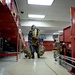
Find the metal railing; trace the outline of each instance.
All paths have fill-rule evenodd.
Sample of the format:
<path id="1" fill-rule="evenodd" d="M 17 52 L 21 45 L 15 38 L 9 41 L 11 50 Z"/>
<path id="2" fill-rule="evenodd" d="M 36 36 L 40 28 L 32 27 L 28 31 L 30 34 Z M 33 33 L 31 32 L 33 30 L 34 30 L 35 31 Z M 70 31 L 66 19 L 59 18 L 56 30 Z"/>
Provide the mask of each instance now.
<path id="1" fill-rule="evenodd" d="M 59 58 L 63 62 L 69 65 L 70 66 L 75 68 L 75 66 L 72 64 L 66 61 L 65 61 L 65 59 L 71 61 L 72 63 L 75 63 L 75 58 L 58 54 L 59 57 L 61 57 L 61 58 Z M 63 58 L 64 57 L 64 58 Z M 64 60 L 63 60 L 64 59 Z"/>
<path id="2" fill-rule="evenodd" d="M 61 61 L 69 65 L 70 66 L 75 68 L 75 66 L 61 59 L 60 58 Z"/>

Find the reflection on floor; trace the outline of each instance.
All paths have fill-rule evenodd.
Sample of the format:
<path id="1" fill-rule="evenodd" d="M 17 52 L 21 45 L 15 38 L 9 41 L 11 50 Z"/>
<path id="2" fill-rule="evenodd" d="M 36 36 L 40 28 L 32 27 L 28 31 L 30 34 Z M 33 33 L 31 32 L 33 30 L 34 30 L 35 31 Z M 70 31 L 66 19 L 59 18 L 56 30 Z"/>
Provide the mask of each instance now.
<path id="1" fill-rule="evenodd" d="M 47 51 L 49 52 L 45 52 L 45 53 L 42 57 L 38 59 L 36 53 L 35 54 L 35 59 L 29 59 L 25 58 L 23 53 L 19 54 L 19 58 L 18 62 L 16 62 L 16 58 L 14 57 L 9 57 L 1 58 L 0 61 L 0 75 L 72 75 L 66 70 L 68 69 L 66 69 L 58 64 L 58 63 L 54 61 L 53 54 L 51 51 Z"/>

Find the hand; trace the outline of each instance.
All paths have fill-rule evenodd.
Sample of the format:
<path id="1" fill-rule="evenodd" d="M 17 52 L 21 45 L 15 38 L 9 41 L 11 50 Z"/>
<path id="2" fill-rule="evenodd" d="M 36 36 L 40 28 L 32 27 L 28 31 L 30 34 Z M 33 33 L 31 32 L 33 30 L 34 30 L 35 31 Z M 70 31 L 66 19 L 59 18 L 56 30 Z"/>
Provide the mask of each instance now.
<path id="1" fill-rule="evenodd" d="M 32 43 L 28 42 L 28 46 L 32 45 L 30 44 Z"/>

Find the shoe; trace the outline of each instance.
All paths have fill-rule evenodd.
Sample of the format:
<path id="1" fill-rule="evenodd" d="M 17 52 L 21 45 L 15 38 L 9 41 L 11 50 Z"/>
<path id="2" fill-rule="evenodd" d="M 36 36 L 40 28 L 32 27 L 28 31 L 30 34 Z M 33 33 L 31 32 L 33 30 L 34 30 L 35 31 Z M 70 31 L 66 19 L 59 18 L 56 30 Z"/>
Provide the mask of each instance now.
<path id="1" fill-rule="evenodd" d="M 40 56 L 37 57 L 40 58 Z"/>
<path id="2" fill-rule="evenodd" d="M 40 58 L 39 56 L 38 58 Z"/>
<path id="3" fill-rule="evenodd" d="M 24 56 L 27 58 L 27 55 Z"/>
<path id="4" fill-rule="evenodd" d="M 40 58 L 39 54 L 38 53 L 37 57 Z"/>
<path id="5" fill-rule="evenodd" d="M 31 59 L 31 57 L 28 58 Z"/>
<path id="6" fill-rule="evenodd" d="M 32 59 L 34 59 L 34 56 L 32 56 Z"/>
<path id="7" fill-rule="evenodd" d="M 34 57 L 31 58 L 34 59 Z"/>

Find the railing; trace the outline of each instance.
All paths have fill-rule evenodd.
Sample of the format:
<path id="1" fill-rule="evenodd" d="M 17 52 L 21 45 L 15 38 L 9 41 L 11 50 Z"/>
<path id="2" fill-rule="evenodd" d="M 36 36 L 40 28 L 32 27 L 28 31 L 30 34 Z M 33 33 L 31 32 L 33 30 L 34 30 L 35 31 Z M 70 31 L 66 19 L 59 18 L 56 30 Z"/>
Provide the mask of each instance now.
<path id="1" fill-rule="evenodd" d="M 15 0 L 0 0 L 0 1 L 3 5 L 8 7 L 15 21 L 17 21 L 18 15 L 19 17 L 18 12 L 18 8 L 17 4 Z"/>
<path id="2" fill-rule="evenodd" d="M 3 35 L 0 35 L 0 37 L 8 39 L 7 38 L 10 38 L 10 41 L 12 41 L 12 43 L 14 43 L 15 45 L 17 47 L 15 48 L 16 49 L 16 52 L 15 53 L 12 53 L 12 52 L 11 53 L 0 53 L 0 56 L 16 56 L 16 60 L 18 60 L 18 47 L 19 47 L 19 36 L 17 31 L 17 23 L 16 22 L 17 22 L 18 18 L 17 17 L 18 15 L 17 15 L 18 13 L 17 13 L 17 6 L 15 2 L 15 0 L 0 0 L 0 6 L 3 7 L 0 10 L 1 15 L 3 15 L 2 17 L 0 17 L 0 20 L 3 20 L 0 22 L 0 31 L 1 31 L 1 34 L 3 34 Z M 8 18 L 6 21 L 5 17 Z M 7 25 L 7 27 L 4 26 Z M 10 30 L 8 30 L 10 28 Z M 7 31 L 9 31 L 8 33 Z M 11 34 L 13 35 L 11 36 Z M 14 38 L 13 36 L 15 36 Z M 3 16 L 5 16 L 3 17 Z M 13 32 L 11 33 L 11 32 Z M 5 12 L 6 11 L 6 12 Z M 7 16 L 7 17 L 6 16 Z M 2 26 L 3 26 L 3 27 Z M 3 31 L 2 30 L 3 30 Z M 5 31 L 4 31 L 5 30 Z M 4 31 L 4 32 L 3 31 Z M 6 32 L 7 32 L 7 33 Z M 7 35 L 7 36 L 6 36 Z M 12 37 L 13 37 L 13 38 Z M 13 41 L 12 41 L 13 40 Z"/>
<path id="3" fill-rule="evenodd" d="M 69 65 L 70 66 L 75 68 L 75 66 L 61 59 L 60 58 L 61 61 Z"/>
<path id="4" fill-rule="evenodd" d="M 25 45 L 25 42 L 23 34 L 21 28 L 20 24 L 20 20 L 19 13 L 17 12 L 19 12 L 17 4 L 17 1 L 15 0 L 0 0 L 1 3 L 3 7 L 4 7 L 10 11 L 12 18 L 13 16 L 14 21 L 16 24 L 18 29 L 18 33 L 19 33 L 22 40 L 22 44 Z"/>
<path id="5" fill-rule="evenodd" d="M 66 61 L 65 61 L 65 59 L 71 61 L 72 63 L 75 63 L 75 58 L 72 57 L 69 57 L 69 56 L 64 56 L 64 55 L 61 55 L 59 54 L 58 56 L 62 58 L 59 58 L 62 61 L 70 66 L 75 68 L 75 66 L 73 64 L 71 64 Z M 64 57 L 64 58 L 63 57 Z M 64 59 L 64 60 L 63 60 Z"/>

